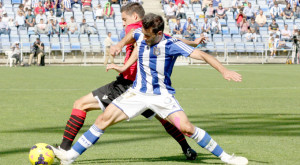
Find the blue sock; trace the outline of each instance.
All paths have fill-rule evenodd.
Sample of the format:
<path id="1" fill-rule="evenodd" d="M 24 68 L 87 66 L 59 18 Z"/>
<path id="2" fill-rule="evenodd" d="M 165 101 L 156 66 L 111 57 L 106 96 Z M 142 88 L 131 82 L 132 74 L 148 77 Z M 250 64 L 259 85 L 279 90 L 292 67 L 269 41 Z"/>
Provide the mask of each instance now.
<path id="1" fill-rule="evenodd" d="M 104 132 L 104 131 L 100 129 L 95 125 L 95 124 L 91 126 L 89 130 L 82 135 L 74 145 L 72 148 L 74 150 L 79 154 L 78 156 L 82 154 L 85 150 L 89 148 L 94 144 L 97 142 L 100 137 Z"/>
<path id="2" fill-rule="evenodd" d="M 197 144 L 201 146 L 201 147 L 206 149 L 216 156 L 219 157 L 220 157 L 223 152 L 225 153 L 221 147 L 213 140 L 207 132 L 197 127 L 195 127 L 195 133 L 190 137 L 193 139 L 197 142 Z"/>

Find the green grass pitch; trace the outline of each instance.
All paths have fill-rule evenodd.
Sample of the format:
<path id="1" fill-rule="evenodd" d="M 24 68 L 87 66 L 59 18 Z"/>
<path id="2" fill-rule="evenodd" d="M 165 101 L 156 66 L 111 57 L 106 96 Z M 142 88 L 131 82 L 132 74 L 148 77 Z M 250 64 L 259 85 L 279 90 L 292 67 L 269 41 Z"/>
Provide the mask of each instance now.
<path id="1" fill-rule="evenodd" d="M 218 72 L 206 65 L 199 66 L 175 66 L 172 77 L 173 85 L 177 91 L 176 96 L 192 123 L 205 130 L 229 153 L 247 157 L 251 164 L 263 164 L 294 165 L 300 163 L 300 65 L 232 65 L 227 67 L 243 74 L 243 82 L 239 83 L 225 81 Z M 103 66 L 97 67 L 36 67 L 16 68 L 0 67 L 0 78 L 0 164 L 7 165 L 20 165 L 29 164 L 28 155 L 30 147 L 36 143 L 42 142 L 50 144 L 59 144 L 61 140 L 66 121 L 69 117 L 74 101 L 80 97 L 101 86 L 114 80 L 117 74 L 113 71 L 106 73 Z M 196 161 L 186 161 L 179 146 L 164 130 L 157 120 L 147 120 L 142 117 L 138 117 L 129 122 L 124 121 L 108 129 L 95 146 L 90 149 L 77 159 L 76 164 L 154 164 L 158 165 L 165 164 L 223 164 L 219 160 L 200 147 L 193 140 L 188 139 L 189 144 L 200 154 Z M 101 112 L 95 111 L 88 114 L 85 125 L 78 135 L 80 135 L 90 127 Z M 56 159 L 55 164 L 59 164 Z"/>

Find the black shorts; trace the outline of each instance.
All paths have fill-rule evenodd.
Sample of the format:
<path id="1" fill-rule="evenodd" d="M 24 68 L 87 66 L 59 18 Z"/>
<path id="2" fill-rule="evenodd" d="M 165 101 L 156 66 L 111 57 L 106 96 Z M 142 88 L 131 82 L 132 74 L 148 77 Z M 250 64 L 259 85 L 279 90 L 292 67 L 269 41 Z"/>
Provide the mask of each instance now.
<path id="1" fill-rule="evenodd" d="M 116 80 L 97 89 L 93 91 L 92 92 L 93 96 L 97 99 L 100 105 L 100 108 L 103 110 L 115 99 L 122 94 L 128 89 L 131 87 L 133 82 L 129 80 L 126 79 L 125 80 L 121 74 L 120 76 L 116 77 Z M 151 110 L 147 110 L 141 114 L 147 118 L 153 117 L 153 116 L 155 113 Z"/>

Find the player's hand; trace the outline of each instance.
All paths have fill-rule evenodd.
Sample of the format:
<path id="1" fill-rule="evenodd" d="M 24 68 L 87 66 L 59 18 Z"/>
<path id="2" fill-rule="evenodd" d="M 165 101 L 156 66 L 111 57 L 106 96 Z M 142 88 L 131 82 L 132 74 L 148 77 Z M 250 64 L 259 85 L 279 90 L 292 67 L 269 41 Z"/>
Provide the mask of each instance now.
<path id="1" fill-rule="evenodd" d="M 242 76 L 236 72 L 234 71 L 228 70 L 226 71 L 222 74 L 224 78 L 225 79 L 229 81 L 233 80 L 233 81 L 237 82 L 241 82 L 242 80 Z"/>
<path id="2" fill-rule="evenodd" d="M 110 52 L 112 56 L 114 56 L 120 53 L 121 53 L 122 49 L 123 48 L 118 45 L 115 45 L 110 47 Z"/>
<path id="3" fill-rule="evenodd" d="M 194 41 L 196 46 L 197 45 L 204 43 L 206 39 L 204 38 L 206 37 L 199 37 L 201 38 L 196 38 Z"/>
<path id="4" fill-rule="evenodd" d="M 117 72 L 121 73 L 125 70 L 121 69 L 123 68 L 115 64 L 108 64 L 106 68 L 106 72 L 107 72 L 112 69 L 116 70 Z"/>

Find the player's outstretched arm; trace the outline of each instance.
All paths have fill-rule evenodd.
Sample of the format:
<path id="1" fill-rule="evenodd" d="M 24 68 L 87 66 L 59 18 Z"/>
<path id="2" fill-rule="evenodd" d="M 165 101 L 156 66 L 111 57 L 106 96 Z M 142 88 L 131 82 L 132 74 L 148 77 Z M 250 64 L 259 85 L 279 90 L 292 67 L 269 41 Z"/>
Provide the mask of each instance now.
<path id="1" fill-rule="evenodd" d="M 212 56 L 204 52 L 197 49 L 195 49 L 191 55 L 190 53 L 190 56 L 191 58 L 205 61 L 221 73 L 224 78 L 225 79 L 229 81 L 232 80 L 237 82 L 241 82 L 242 80 L 242 76 L 236 72 L 234 71 L 229 70 L 222 65 L 219 61 Z"/>
<path id="2" fill-rule="evenodd" d="M 134 30 L 136 29 L 132 29 L 122 40 L 115 45 L 110 47 L 110 51 L 111 55 L 114 55 L 112 56 L 119 54 L 122 50 L 122 49 L 125 45 L 130 44 L 135 42 L 135 40 L 133 36 Z"/>
<path id="3" fill-rule="evenodd" d="M 186 44 L 190 46 L 195 47 L 199 45 L 199 44 L 204 42 L 205 41 L 205 37 L 199 37 L 201 38 L 197 38 L 193 41 L 188 40 L 181 38 L 175 38 L 179 40 L 180 40 Z"/>
<path id="4" fill-rule="evenodd" d="M 126 63 L 123 66 L 119 66 L 115 64 L 111 64 L 107 65 L 106 71 L 113 69 L 120 73 L 124 72 L 126 70 L 133 64 L 137 61 L 138 57 L 137 47 L 135 47 L 130 57 Z"/>

